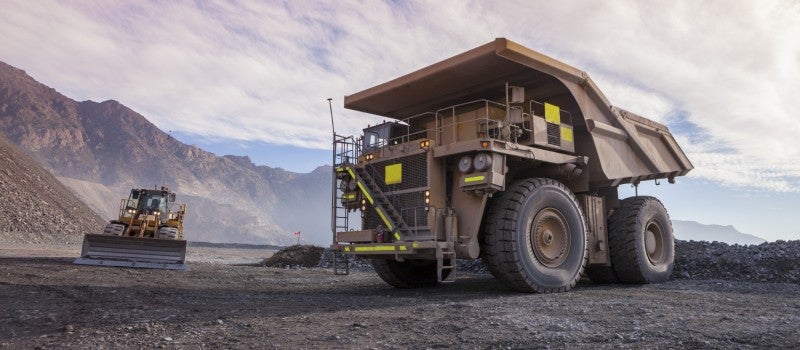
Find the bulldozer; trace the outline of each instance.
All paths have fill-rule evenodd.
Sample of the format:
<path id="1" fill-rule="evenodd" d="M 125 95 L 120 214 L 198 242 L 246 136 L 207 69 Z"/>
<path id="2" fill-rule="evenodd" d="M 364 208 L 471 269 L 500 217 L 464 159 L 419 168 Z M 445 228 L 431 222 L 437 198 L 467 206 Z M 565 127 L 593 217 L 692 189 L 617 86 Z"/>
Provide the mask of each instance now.
<path id="1" fill-rule="evenodd" d="M 75 260 L 74 264 L 164 269 L 187 270 L 185 262 L 187 242 L 183 237 L 183 224 L 186 211 L 186 204 L 175 204 L 176 194 L 167 187 L 149 189 L 132 189 L 128 198 L 120 201 L 118 218 L 109 222 L 101 234 L 85 234 L 82 247 L 81 257 Z"/>
<path id="2" fill-rule="evenodd" d="M 377 275 L 390 285 L 399 288 L 427 287 L 456 280 L 458 259 L 482 259 L 490 272 L 513 291 L 546 293 L 570 291 L 584 275 L 599 283 L 655 283 L 668 280 L 674 265 L 674 237 L 668 213 L 658 198 L 637 195 L 640 182 L 665 180 L 671 184 L 694 168 L 666 126 L 611 104 L 587 73 L 503 37 L 403 76 L 344 97 L 345 108 L 385 118 L 383 123 L 366 127 L 360 135 L 340 135 L 333 131 L 333 158 L 331 227 L 334 251 L 346 258 L 354 256 L 370 259 Z M 636 185 L 637 196 L 619 199 L 618 188 L 622 185 Z M 342 269 L 334 257 L 334 273 L 347 274 L 347 268 Z"/>

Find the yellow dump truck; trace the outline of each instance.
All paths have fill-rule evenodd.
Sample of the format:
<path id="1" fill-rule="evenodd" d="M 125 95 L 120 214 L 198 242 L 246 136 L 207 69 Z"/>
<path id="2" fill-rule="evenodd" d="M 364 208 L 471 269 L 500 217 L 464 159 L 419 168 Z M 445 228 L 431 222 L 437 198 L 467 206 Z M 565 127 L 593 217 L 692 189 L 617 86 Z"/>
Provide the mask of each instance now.
<path id="1" fill-rule="evenodd" d="M 673 266 L 674 242 L 670 219 L 659 199 L 643 196 L 619 199 L 617 186 L 662 178 L 673 184 L 676 177 L 685 175 L 694 167 L 665 126 L 612 105 L 585 72 L 502 38 L 398 78 L 345 97 L 344 107 L 392 120 L 363 129 L 362 135 L 347 136 L 334 133 L 333 162 L 332 248 L 348 256 L 370 257 L 376 273 L 387 283 L 400 288 L 430 286 L 456 278 L 456 259 L 482 259 L 493 275 L 514 290 L 526 292 L 558 292 L 570 290 L 584 273 L 597 282 L 647 283 L 668 280 Z M 352 220 L 354 212 L 360 212 L 361 220 Z"/>
<path id="2" fill-rule="evenodd" d="M 183 224 L 186 211 L 186 204 L 175 204 L 176 194 L 165 187 L 150 189 L 132 189 L 128 198 L 120 201 L 118 218 L 109 222 L 106 226 L 102 234 L 86 234 L 83 241 L 81 257 L 75 260 L 74 264 L 133 267 L 186 270 L 185 261 L 187 242 L 183 237 Z"/>

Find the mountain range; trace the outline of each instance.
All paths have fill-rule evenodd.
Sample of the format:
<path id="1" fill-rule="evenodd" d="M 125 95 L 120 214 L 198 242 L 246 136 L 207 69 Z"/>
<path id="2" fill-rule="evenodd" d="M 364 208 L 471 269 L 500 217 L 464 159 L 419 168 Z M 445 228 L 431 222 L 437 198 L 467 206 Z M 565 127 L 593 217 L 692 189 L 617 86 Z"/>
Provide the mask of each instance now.
<path id="1" fill-rule="evenodd" d="M 750 234 L 740 232 L 732 226 L 712 225 L 702 224 L 694 221 L 672 220 L 673 227 L 675 238 L 682 240 L 707 241 L 711 242 L 716 241 L 731 244 L 749 245 L 754 244 L 760 244 L 766 242 L 766 240 Z"/>
<path id="2" fill-rule="evenodd" d="M 189 240 L 265 244 L 288 244 L 295 240 L 292 232 L 301 231 L 306 240 L 316 243 L 330 243 L 330 194 L 331 166 L 322 166 L 307 174 L 296 173 L 277 168 L 254 165 L 248 157 L 220 156 L 181 142 L 159 129 L 140 114 L 114 100 L 99 102 L 87 101 L 77 102 L 38 82 L 21 70 L 0 62 L 0 131 L 11 141 L 27 152 L 62 182 L 76 193 L 93 209 L 107 219 L 117 216 L 120 199 L 127 196 L 131 188 L 169 185 L 178 195 L 178 200 L 188 203 L 186 230 Z"/>

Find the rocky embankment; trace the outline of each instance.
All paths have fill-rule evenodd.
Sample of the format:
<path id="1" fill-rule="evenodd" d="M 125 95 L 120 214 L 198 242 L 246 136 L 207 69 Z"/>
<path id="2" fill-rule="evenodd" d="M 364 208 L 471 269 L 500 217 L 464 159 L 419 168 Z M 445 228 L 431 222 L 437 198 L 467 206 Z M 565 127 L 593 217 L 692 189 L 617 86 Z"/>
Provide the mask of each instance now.
<path id="1" fill-rule="evenodd" d="M 85 232 L 101 232 L 105 221 L 90 209 L 54 177 L 29 156 L 0 136 L 0 214 L 0 242 L 15 243 L 72 243 L 79 242 Z"/>
<path id="2" fill-rule="evenodd" d="M 800 283 L 800 240 L 764 243 L 757 245 L 732 245 L 718 242 L 686 241 L 676 240 L 676 249 L 675 266 L 673 272 L 673 279 L 717 279 L 737 281 L 756 282 Z M 462 272 L 481 274 L 489 274 L 481 260 L 458 260 L 458 270 Z M 349 263 L 351 270 L 370 270 L 371 266 L 368 260 L 350 258 Z M 333 252 L 325 248 L 317 266 L 321 268 L 331 268 Z M 282 266 L 297 266 L 301 264 L 288 262 L 284 258 Z M 316 251 L 307 250 L 308 254 L 317 254 Z M 337 255 L 339 263 L 343 261 L 341 256 Z M 309 257 L 302 260 L 308 261 Z"/>

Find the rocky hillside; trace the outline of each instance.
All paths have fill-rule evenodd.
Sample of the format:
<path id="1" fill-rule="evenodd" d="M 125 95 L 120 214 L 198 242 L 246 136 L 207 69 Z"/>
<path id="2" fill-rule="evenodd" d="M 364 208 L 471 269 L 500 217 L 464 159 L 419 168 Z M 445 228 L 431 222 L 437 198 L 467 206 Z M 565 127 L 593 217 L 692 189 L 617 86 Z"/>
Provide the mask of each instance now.
<path id="1" fill-rule="evenodd" d="M 302 230 L 306 237 L 328 237 L 330 168 L 322 168 L 308 174 L 299 174 L 265 166 L 255 166 L 248 157 L 218 156 L 194 146 L 184 144 L 159 129 L 144 117 L 116 101 L 95 102 L 91 101 L 77 102 L 38 82 L 21 70 L 0 62 L 0 131 L 11 141 L 30 154 L 78 194 L 95 210 L 108 218 L 115 215 L 119 199 L 127 195 L 130 188 L 169 185 L 178 193 L 178 200 L 189 203 L 186 227 L 189 240 L 270 244 L 285 244 L 293 241 L 292 232 Z"/>
<path id="2" fill-rule="evenodd" d="M 100 233 L 106 221 L 96 214 L 46 170 L 36 162 L 0 135 L 0 213 L 0 242 L 65 243 L 79 243 L 84 233 Z"/>

